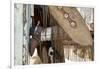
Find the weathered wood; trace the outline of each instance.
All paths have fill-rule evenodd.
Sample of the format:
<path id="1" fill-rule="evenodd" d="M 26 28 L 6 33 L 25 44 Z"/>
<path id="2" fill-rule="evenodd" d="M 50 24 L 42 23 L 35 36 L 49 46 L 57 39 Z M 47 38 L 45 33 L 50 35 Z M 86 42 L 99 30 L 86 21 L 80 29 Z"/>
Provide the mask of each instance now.
<path id="1" fill-rule="evenodd" d="M 72 39 L 74 41 L 77 43 L 81 44 L 79 45 L 85 45 L 83 46 L 88 45 L 92 45 L 93 43 L 93 41 L 90 33 L 89 30 L 86 25 L 82 17 L 78 11 L 77 12 L 76 8 L 68 7 L 64 7 L 60 9 L 55 6 L 49 6 L 49 9 L 51 14 L 57 22 L 59 25 L 59 26 L 63 28 L 64 30 Z M 68 18 L 67 16 L 68 14 Z M 75 23 L 72 23 L 73 22 Z"/>
<path id="2" fill-rule="evenodd" d="M 61 37 L 61 31 L 63 34 L 63 31 L 57 24 L 56 27 L 52 28 L 54 29 L 53 32 L 53 38 L 52 36 L 53 39 L 54 49 L 55 47 L 54 52 L 54 63 L 61 63 L 65 62 L 64 53 L 64 49 L 62 45 L 63 37 Z M 55 24 L 56 24 L 56 23 L 55 22 Z"/>

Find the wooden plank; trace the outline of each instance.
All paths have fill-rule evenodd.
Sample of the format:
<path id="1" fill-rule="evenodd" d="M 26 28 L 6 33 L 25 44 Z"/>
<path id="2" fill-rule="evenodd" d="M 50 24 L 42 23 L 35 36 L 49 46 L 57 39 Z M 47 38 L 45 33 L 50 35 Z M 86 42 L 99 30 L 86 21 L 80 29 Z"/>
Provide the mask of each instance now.
<path id="1" fill-rule="evenodd" d="M 60 26 L 60 28 L 61 26 L 64 30 L 72 39 L 74 41 L 77 43 L 79 43 L 79 44 L 84 46 L 87 45 L 92 45 L 93 43 L 93 42 L 90 32 L 85 23 L 82 17 L 78 11 L 77 12 L 76 8 L 71 7 L 73 8 L 69 7 L 63 7 L 63 11 L 62 9 L 59 9 L 55 6 L 49 6 L 49 9 L 51 14 Z M 65 15 L 66 13 L 66 17 Z M 67 16 L 68 14 L 68 18 Z M 69 16 L 70 14 L 70 18 Z M 73 22 L 75 23 L 72 23 Z"/>

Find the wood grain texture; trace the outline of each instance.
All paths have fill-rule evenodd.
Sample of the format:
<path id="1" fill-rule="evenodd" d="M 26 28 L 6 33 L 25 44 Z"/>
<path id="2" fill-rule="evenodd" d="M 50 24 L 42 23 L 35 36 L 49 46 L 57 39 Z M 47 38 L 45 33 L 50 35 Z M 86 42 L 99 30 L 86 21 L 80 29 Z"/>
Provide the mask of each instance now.
<path id="1" fill-rule="evenodd" d="M 63 7 L 63 11 L 62 9 L 59 9 L 55 6 L 49 6 L 49 9 L 50 13 L 54 18 L 60 26 L 62 29 L 63 27 L 63 29 L 65 32 L 66 33 L 72 38 L 72 40 L 79 44 L 85 46 L 94 44 L 93 43 L 93 41 L 89 30 L 85 23 L 85 22 L 80 14 L 77 10 L 76 8 L 72 7 L 73 8 L 69 7 Z M 64 18 L 64 13 L 68 13 L 69 14 L 71 19 L 76 22 L 77 26 L 74 28 L 70 26 L 70 21 L 68 19 Z"/>

